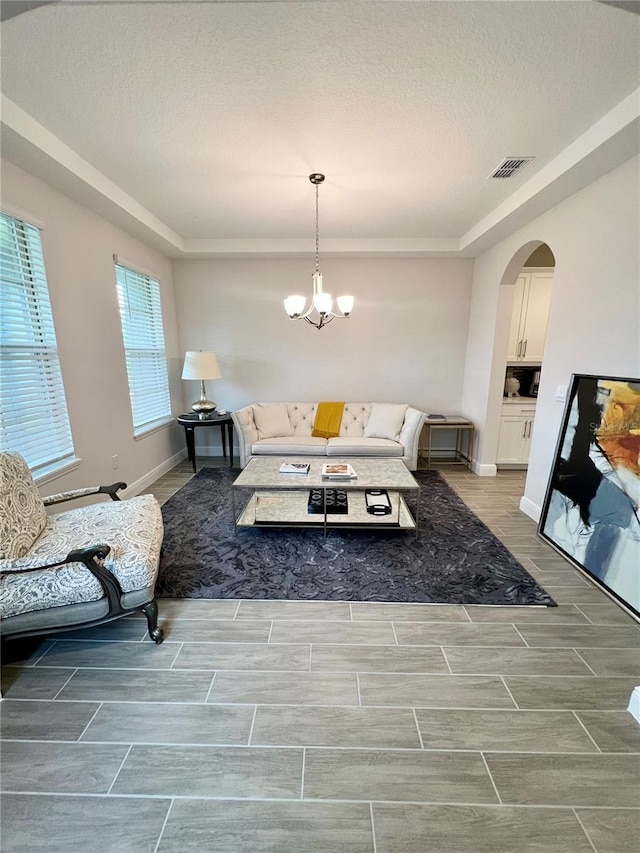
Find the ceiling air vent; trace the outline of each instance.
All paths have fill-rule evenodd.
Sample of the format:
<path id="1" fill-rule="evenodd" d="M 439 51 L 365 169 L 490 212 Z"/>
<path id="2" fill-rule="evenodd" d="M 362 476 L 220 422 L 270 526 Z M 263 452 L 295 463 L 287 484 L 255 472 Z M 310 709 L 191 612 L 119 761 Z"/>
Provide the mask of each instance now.
<path id="1" fill-rule="evenodd" d="M 498 178 L 496 179 L 510 178 L 519 173 L 526 165 L 536 158 L 532 156 L 528 156 L 526 157 L 511 157 L 505 158 L 499 166 L 491 173 L 490 178 Z"/>

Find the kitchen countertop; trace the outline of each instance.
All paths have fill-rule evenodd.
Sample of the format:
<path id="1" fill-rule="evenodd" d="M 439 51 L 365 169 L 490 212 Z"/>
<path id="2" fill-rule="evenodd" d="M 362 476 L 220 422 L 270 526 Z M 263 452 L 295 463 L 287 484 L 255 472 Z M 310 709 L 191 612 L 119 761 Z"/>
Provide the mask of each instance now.
<path id="1" fill-rule="evenodd" d="M 521 405 L 525 404 L 528 405 L 534 405 L 538 402 L 536 397 L 527 397 L 521 396 L 519 397 L 511 398 L 503 397 L 502 402 L 504 403 L 502 404 L 513 405 L 517 404 Z"/>

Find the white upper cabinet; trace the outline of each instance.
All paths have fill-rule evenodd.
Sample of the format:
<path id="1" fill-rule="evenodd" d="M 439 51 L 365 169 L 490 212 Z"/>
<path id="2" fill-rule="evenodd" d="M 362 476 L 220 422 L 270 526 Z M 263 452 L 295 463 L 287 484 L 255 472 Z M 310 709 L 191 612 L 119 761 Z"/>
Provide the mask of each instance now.
<path id="1" fill-rule="evenodd" d="M 513 308 L 509 336 L 509 344 L 507 358 L 511 362 L 519 359 L 519 352 L 522 348 L 520 329 L 521 329 L 521 317 L 526 301 L 525 295 L 528 287 L 528 275 L 521 274 L 516 282 L 513 300 Z"/>
<path id="2" fill-rule="evenodd" d="M 545 270 L 523 270 L 517 281 L 515 288 L 507 358 L 509 362 L 540 364 L 542 360 L 553 278 L 553 271 Z"/>

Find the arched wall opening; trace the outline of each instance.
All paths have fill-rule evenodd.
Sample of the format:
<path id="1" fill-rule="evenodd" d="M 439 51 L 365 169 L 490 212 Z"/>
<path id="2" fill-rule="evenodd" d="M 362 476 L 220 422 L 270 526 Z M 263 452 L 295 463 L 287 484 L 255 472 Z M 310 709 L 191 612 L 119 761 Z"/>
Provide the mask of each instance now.
<path id="1" fill-rule="evenodd" d="M 533 240 L 525 243 L 515 252 L 506 266 L 500 282 L 500 286 L 510 285 L 514 284 L 523 267 L 536 259 L 544 256 L 545 258 L 552 257 L 555 265 L 555 256 L 551 248 L 548 244 L 541 240 Z"/>
<path id="2" fill-rule="evenodd" d="M 551 247 L 542 240 L 526 241 L 514 254 L 504 268 L 499 288 L 493 357 L 492 377 L 487 408 L 487 421 L 494 424 L 492 454 L 496 470 L 526 469 L 535 423 L 535 408 L 544 365 L 543 352 L 556 259 Z"/>

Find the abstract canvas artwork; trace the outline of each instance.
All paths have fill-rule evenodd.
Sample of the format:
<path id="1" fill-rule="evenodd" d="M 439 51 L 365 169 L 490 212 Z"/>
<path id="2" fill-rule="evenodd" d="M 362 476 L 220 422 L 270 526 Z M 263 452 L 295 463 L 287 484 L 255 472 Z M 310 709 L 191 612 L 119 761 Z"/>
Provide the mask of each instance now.
<path id="1" fill-rule="evenodd" d="M 640 379 L 573 374 L 538 530 L 540 535 L 601 585 L 639 618 L 640 610 Z"/>

